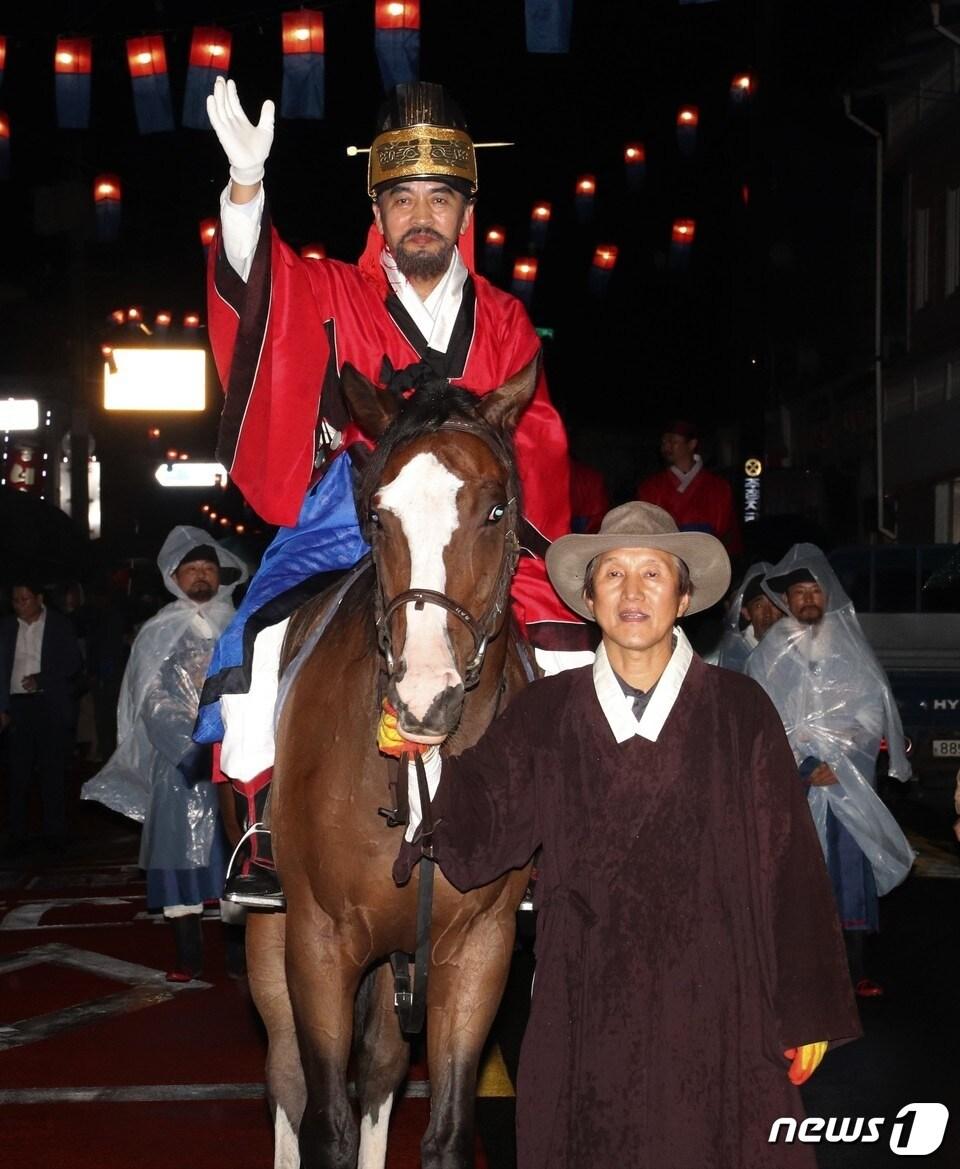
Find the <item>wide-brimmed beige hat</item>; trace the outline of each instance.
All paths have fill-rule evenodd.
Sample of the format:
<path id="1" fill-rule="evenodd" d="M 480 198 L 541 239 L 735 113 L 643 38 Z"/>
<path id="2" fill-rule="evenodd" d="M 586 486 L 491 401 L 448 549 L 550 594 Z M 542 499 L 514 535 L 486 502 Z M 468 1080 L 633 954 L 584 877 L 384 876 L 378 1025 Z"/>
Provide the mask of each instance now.
<path id="1" fill-rule="evenodd" d="M 630 501 L 606 513 L 598 534 L 572 534 L 557 539 L 546 552 L 546 564 L 549 577 L 560 597 L 575 612 L 593 621 L 583 595 L 586 568 L 600 553 L 621 548 L 652 548 L 672 553 L 686 563 L 694 589 L 687 615 L 708 609 L 725 595 L 730 583 L 731 569 L 728 555 L 721 541 L 710 534 L 696 531 L 679 531 L 673 518 L 663 509 L 650 503 Z"/>

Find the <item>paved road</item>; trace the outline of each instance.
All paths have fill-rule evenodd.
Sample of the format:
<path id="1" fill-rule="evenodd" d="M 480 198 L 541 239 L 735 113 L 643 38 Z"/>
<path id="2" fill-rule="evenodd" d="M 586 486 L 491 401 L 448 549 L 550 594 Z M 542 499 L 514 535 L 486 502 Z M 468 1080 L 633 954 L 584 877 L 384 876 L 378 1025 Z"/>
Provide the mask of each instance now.
<path id="1" fill-rule="evenodd" d="M 162 977 L 172 954 L 170 930 L 145 911 L 143 882 L 136 867 L 137 834 L 128 823 L 88 804 L 75 812 L 76 841 L 56 857 L 42 851 L 0 860 L 0 1096 L 4 1169 L 244 1169 L 271 1165 L 271 1133 L 262 1093 L 263 1039 L 244 982 L 226 977 L 223 926 L 212 912 L 204 924 L 208 958 L 202 982 L 174 988 Z M 808 1115 L 826 1118 L 884 1118 L 880 1141 L 818 1145 L 820 1169 L 883 1169 L 904 1163 L 888 1148 L 894 1117 L 906 1104 L 941 1102 L 953 1113 L 944 1144 L 922 1164 L 954 1167 L 960 1163 L 960 1009 L 957 992 L 960 969 L 960 854 L 943 813 L 909 801 L 896 809 L 921 853 L 914 876 L 882 902 L 882 931 L 870 951 L 870 973 L 887 988 L 883 999 L 862 1003 L 865 1038 L 831 1054 L 804 1092 Z M 512 1088 L 534 966 L 529 944 L 519 945 L 478 1099 L 481 1167 L 514 1169 Z M 416 1078 L 393 1126 L 390 1169 L 414 1167 L 427 1109 L 425 1082 Z"/>

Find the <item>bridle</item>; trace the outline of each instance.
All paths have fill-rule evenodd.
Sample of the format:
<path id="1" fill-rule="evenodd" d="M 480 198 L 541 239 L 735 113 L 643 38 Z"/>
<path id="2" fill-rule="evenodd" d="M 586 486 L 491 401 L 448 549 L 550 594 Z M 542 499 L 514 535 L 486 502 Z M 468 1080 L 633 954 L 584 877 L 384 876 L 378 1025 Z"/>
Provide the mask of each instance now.
<path id="1" fill-rule="evenodd" d="M 390 634 L 390 618 L 402 606 L 412 603 L 421 612 L 426 604 L 436 605 L 455 616 L 468 630 L 474 641 L 473 653 L 463 670 L 463 686 L 467 691 L 478 683 L 488 643 L 502 627 L 502 615 L 507 607 L 510 584 L 518 560 L 520 547 L 517 534 L 519 510 L 516 493 L 506 504 L 504 550 L 492 595 L 485 612 L 479 619 L 446 594 L 431 589 L 413 588 L 402 592 L 385 603 L 379 586 L 375 590 L 374 597 L 378 643 L 385 660 L 388 674 L 394 674 L 395 663 Z M 486 444 L 504 467 L 509 467 L 509 458 L 505 447 L 496 432 L 483 424 L 457 419 L 449 419 L 437 427 L 436 431 L 455 431 L 473 435 Z M 380 576 L 375 547 L 372 554 L 379 581 Z"/>

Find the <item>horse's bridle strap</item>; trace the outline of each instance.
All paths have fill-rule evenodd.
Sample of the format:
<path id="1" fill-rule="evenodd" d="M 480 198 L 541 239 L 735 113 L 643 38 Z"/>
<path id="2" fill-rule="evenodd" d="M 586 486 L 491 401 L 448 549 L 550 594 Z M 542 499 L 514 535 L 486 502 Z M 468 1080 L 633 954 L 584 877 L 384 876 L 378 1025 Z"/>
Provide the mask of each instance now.
<path id="1" fill-rule="evenodd" d="M 403 605 L 413 603 L 417 610 L 422 610 L 427 602 L 445 609 L 458 618 L 469 629 L 474 641 L 477 650 L 485 638 L 475 619 L 469 611 L 442 593 L 432 590 L 420 588 L 413 588 L 399 594 L 391 600 L 378 620 L 378 625 L 386 623 L 394 612 Z"/>

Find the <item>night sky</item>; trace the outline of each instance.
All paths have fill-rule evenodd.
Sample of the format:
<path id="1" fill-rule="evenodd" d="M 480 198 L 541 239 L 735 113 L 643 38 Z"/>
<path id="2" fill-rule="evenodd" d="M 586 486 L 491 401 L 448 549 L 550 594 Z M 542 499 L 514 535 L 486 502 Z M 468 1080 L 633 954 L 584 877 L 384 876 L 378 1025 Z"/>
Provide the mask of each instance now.
<path id="1" fill-rule="evenodd" d="M 508 240 L 500 282 L 508 281 L 514 255 L 526 253 L 530 208 L 539 199 L 552 203 L 553 215 L 532 309 L 535 323 L 556 330 L 546 347 L 550 385 L 578 450 L 606 470 L 616 496 L 655 461 L 655 435 L 666 416 L 694 415 L 704 429 L 740 423 L 743 444 L 757 446 L 764 414 L 799 357 L 812 349 L 824 369 L 870 341 L 871 145 L 843 117 L 840 92 L 863 77 L 877 42 L 919 5 L 901 0 L 885 5 L 882 28 L 871 3 L 768 3 L 758 0 L 680 6 L 675 0 L 577 0 L 571 55 L 535 57 L 525 52 L 522 0 L 423 0 L 421 77 L 445 83 L 463 105 L 474 140 L 512 140 L 515 148 L 480 153 L 479 240 L 492 223 L 507 226 Z M 148 420 L 105 417 L 97 405 L 100 345 L 110 310 L 135 303 L 146 312 L 204 310 L 199 219 L 215 214 L 227 166 L 213 133 L 188 130 L 142 137 L 136 131 L 124 43 L 127 36 L 164 31 L 178 121 L 192 25 L 221 23 L 233 31 L 232 75 L 249 114 L 281 91 L 280 4 L 52 3 L 22 7 L 4 21 L 9 48 L 0 104 L 12 122 L 11 178 L 0 186 L 0 375 L 58 378 L 75 404 L 88 406 L 118 533 L 164 527 L 174 503 L 124 490 L 157 464 L 144 436 Z M 334 257 L 351 260 L 360 251 L 369 219 L 363 160 L 346 158 L 347 144 L 368 144 L 382 91 L 373 49 L 372 0 L 348 0 L 321 6 L 326 16 L 326 118 L 322 123 L 280 120 L 266 179 L 275 222 L 291 245 L 320 240 Z M 56 34 L 94 37 L 93 114 L 88 132 L 56 129 L 52 61 Z M 121 242 L 99 245 L 93 237 L 92 179 L 104 171 L 118 173 L 125 185 Z M 212 452 L 216 404 L 201 421 L 165 423 L 164 439 L 199 457 Z M 598 242 L 619 245 L 619 259 L 606 300 L 587 295 L 589 261 Z M 670 225 L 682 216 L 698 223 L 692 264 L 682 276 L 668 270 Z M 685 102 L 700 107 L 698 149 L 690 161 L 678 154 L 674 117 Z M 647 145 L 647 180 L 640 195 L 627 191 L 622 160 L 624 144 L 635 139 Z M 586 171 L 598 178 L 595 221 L 579 227 L 574 212 L 574 179 Z M 866 260 L 863 287 L 841 288 L 831 275 L 850 252 Z M 734 109 L 728 95 L 733 74 L 753 73 L 758 87 L 749 106 Z"/>

